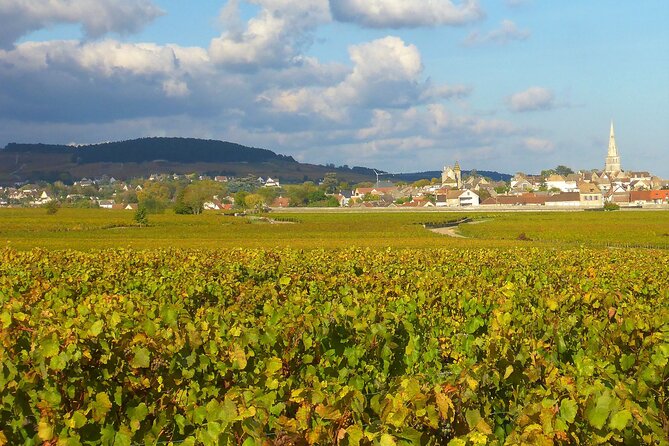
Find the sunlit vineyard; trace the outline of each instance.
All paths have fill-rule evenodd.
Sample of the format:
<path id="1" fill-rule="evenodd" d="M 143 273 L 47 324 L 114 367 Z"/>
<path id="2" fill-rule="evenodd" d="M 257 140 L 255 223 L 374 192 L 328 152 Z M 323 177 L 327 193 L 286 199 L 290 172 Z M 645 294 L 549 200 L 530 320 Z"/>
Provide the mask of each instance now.
<path id="1" fill-rule="evenodd" d="M 101 209 L 73 209 L 63 208 L 54 215 L 47 215 L 44 209 L 0 209 L 0 245 L 22 250 L 35 248 L 91 250 L 115 248 L 149 249 L 162 248 L 290 248 L 297 249 L 366 247 L 375 248 L 415 248 L 456 247 L 463 248 L 514 247 L 565 247 L 650 246 L 656 248 L 669 248 L 669 211 L 569 212 L 348 212 L 325 213 L 313 212 L 288 213 L 272 212 L 264 216 L 284 224 L 266 224 L 259 217 L 239 218 L 211 212 L 196 216 L 167 213 L 148 216 L 149 226 L 138 226 L 133 218 L 133 212 Z M 454 238 L 433 233 L 423 227 L 424 223 L 435 225 L 465 218 L 466 216 L 483 224 L 462 224 L 457 230 L 467 238 Z"/>
<path id="2" fill-rule="evenodd" d="M 660 250 L 576 249 L 469 249 L 215 250 L 107 250 L 92 252 L 0 249 L 0 444 L 89 444 L 356 445 L 669 444 L 669 252 Z"/>

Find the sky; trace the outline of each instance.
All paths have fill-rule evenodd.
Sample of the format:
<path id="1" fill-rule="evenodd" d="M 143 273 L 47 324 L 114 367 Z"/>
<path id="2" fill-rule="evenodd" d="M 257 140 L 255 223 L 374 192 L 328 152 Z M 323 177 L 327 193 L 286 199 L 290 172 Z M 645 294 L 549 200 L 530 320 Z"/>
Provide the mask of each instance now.
<path id="1" fill-rule="evenodd" d="M 290 155 L 303 162 L 373 167 L 392 172 L 437 170 L 458 160 L 463 169 L 534 173 L 563 164 L 576 169 L 603 168 L 608 146 L 610 124 L 613 120 L 623 169 L 650 172 L 669 179 L 669 0 L 561 0 L 197 0 L 0 0 L 0 148 L 10 142 L 92 143 L 152 136 L 176 136 L 226 140 Z"/>

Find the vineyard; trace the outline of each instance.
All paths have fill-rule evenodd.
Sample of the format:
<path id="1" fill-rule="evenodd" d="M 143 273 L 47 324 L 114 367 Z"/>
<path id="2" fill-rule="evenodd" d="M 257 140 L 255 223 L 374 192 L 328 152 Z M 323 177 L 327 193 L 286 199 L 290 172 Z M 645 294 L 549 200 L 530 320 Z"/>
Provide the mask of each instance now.
<path id="1" fill-rule="evenodd" d="M 0 245 L 22 250 L 34 248 L 92 250 L 123 248 L 137 249 L 176 248 L 194 249 L 251 248 L 336 249 L 352 247 L 388 248 L 429 248 L 442 247 L 479 248 L 524 246 L 577 248 L 581 246 L 603 248 L 607 246 L 669 248 L 669 211 L 570 212 L 350 212 L 328 213 L 310 212 L 290 213 L 271 212 L 266 216 L 286 224 L 268 224 L 255 217 L 243 218 L 224 216 L 217 212 L 206 212 L 202 215 L 176 215 L 171 212 L 150 215 L 148 225 L 138 226 L 133 218 L 133 212 L 101 209 L 77 209 L 63 208 L 54 215 L 47 215 L 44 209 L 0 209 Z M 433 233 L 426 228 L 466 218 L 485 224 L 462 224 L 457 230 L 466 237 L 458 239 Z"/>
<path id="2" fill-rule="evenodd" d="M 35 444 L 182 445 L 436 445 L 669 444 L 669 255 L 668 251 L 572 248 L 554 249 L 525 247 L 502 249 L 300 249 L 146 250 L 115 249 L 92 252 L 0 249 L 0 445 Z"/>

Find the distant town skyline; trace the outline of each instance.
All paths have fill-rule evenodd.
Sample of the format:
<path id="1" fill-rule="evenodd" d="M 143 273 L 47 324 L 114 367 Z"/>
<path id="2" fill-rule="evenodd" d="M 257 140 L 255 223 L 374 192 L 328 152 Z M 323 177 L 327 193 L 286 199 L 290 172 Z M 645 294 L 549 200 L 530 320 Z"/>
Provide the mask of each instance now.
<path id="1" fill-rule="evenodd" d="M 304 162 L 360 165 L 396 172 L 431 171 L 458 160 L 463 169 L 536 172 L 562 164 L 577 169 L 603 169 L 609 146 L 609 126 L 613 120 L 622 170 L 647 171 L 669 179 L 669 1 L 655 0 L 640 2 L 504 0 L 423 1 L 391 0 L 211 0 L 195 3 L 176 0 L 136 0 L 22 1 L 0 0 L 0 147 L 10 142 L 91 143 L 151 136 L 173 136 L 218 139 L 273 150 Z"/>

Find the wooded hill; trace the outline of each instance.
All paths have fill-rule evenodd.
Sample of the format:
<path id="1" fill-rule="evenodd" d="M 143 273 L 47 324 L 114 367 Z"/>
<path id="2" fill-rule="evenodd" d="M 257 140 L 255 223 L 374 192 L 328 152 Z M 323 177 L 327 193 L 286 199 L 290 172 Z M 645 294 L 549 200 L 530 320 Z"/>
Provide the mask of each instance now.
<path id="1" fill-rule="evenodd" d="M 248 162 L 260 162 L 277 161 L 296 162 L 292 157 L 278 154 L 266 149 L 248 147 L 230 142 L 189 138 L 162 138 L 154 137 L 123 141 L 80 146 L 10 143 L 4 149 L 9 153 L 57 154 L 66 154 L 71 156 L 71 160 L 79 164 L 96 163 L 100 162 L 123 163 L 133 162 L 137 163 L 150 162 L 158 160 L 173 162 L 188 163 L 204 162 L 209 163 Z"/>
<path id="2" fill-rule="evenodd" d="M 223 175 L 239 177 L 249 175 L 278 177 L 282 182 L 316 181 L 323 178 L 327 172 L 336 172 L 339 180 L 354 183 L 377 180 L 374 169 L 363 167 L 336 167 L 331 164 L 326 166 L 297 162 L 293 157 L 279 154 L 267 149 L 249 147 L 231 142 L 190 138 L 151 137 L 124 141 L 75 146 L 67 145 L 9 143 L 0 153 L 0 185 L 11 185 L 15 183 L 42 181 L 53 182 L 58 180 L 69 183 L 85 177 L 92 178 L 108 175 L 123 181 L 135 177 L 146 177 L 155 173 L 163 173 Z M 429 171 L 416 173 L 383 174 L 381 180 L 413 182 L 422 179 L 441 178 L 441 171 Z M 510 175 L 479 170 L 478 174 L 497 180 L 509 181 Z"/>
<path id="3" fill-rule="evenodd" d="M 290 156 L 278 154 L 270 150 L 245 146 L 230 142 L 189 138 L 165 138 L 156 137 L 80 146 L 9 143 L 0 153 L 0 184 L 10 184 L 27 181 L 63 181 L 67 183 L 85 177 L 91 178 L 107 175 L 123 180 L 135 177 L 148 176 L 154 173 L 197 173 L 213 175 L 242 176 L 250 174 L 276 177 L 285 182 L 315 181 L 324 177 L 326 172 L 336 172 L 340 180 L 354 182 L 369 181 L 375 178 L 373 170 L 362 167 L 347 168 L 300 163 Z"/>

